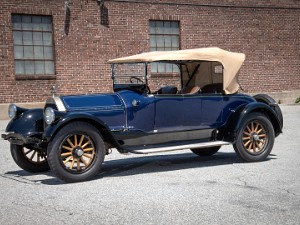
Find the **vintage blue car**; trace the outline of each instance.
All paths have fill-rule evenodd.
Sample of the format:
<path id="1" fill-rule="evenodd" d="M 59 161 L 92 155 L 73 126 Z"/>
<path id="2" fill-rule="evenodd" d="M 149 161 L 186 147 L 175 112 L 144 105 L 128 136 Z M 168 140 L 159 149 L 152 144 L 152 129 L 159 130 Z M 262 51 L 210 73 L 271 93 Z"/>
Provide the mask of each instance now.
<path id="1" fill-rule="evenodd" d="M 238 93 L 239 87 L 237 80 L 237 75 L 245 59 L 245 54 L 229 52 L 218 48 L 202 48 L 165 52 L 151 52 L 110 60 L 114 93 L 70 96 L 54 96 L 46 101 L 45 107 L 40 109 L 23 109 L 12 103 L 9 108 L 9 115 L 11 119 L 2 138 L 11 142 L 11 153 L 14 160 L 24 170 L 32 172 L 42 172 L 50 169 L 58 178 L 66 182 L 78 182 L 90 179 L 99 172 L 105 156 L 115 149 L 121 153 L 149 153 L 185 149 L 190 149 L 194 153 L 200 156 L 210 156 L 217 152 L 222 145 L 232 144 L 237 154 L 245 161 L 252 162 L 264 160 L 270 153 L 273 147 L 274 139 L 282 132 L 283 120 L 280 108 L 272 98 L 264 94 L 260 94 L 253 97 Z M 178 80 L 178 84 L 166 84 L 157 90 L 149 90 L 155 84 L 150 79 L 159 76 L 159 68 L 164 68 L 165 72 L 171 73 Z"/>

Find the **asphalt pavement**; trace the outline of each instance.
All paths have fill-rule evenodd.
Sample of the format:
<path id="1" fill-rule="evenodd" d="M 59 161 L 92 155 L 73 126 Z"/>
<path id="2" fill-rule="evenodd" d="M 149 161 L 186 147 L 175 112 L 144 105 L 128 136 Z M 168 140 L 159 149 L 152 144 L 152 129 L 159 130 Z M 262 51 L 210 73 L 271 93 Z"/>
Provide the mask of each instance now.
<path id="1" fill-rule="evenodd" d="M 106 157 L 103 167 L 102 172 L 91 181 L 72 184 L 65 184 L 53 176 L 51 172 L 39 174 L 32 174 L 22 170 L 13 162 L 7 141 L 0 140 L 0 224 L 33 224 L 128 224 L 132 225 L 147 224 L 250 224 L 299 224 L 300 216 L 300 105 L 283 105 L 284 125 L 284 133 L 276 138 L 273 150 L 267 160 L 259 163 L 245 163 L 236 156 L 232 146 L 224 146 L 216 155 L 209 157 L 199 157 L 187 150 L 147 155 L 124 155 L 114 152 Z M 0 121 L 0 133 L 3 133 L 8 121 Z"/>

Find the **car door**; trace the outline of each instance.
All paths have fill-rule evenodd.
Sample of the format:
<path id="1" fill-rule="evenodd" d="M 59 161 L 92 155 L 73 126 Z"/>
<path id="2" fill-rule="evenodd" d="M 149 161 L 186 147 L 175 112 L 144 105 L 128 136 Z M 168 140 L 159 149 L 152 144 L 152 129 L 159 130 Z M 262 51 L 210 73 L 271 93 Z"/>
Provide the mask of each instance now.
<path id="1" fill-rule="evenodd" d="M 207 139 L 211 138 L 213 129 L 220 125 L 222 121 L 223 99 L 222 95 L 213 95 L 215 94 L 207 95 L 200 94 L 194 95 L 175 95 L 159 95 L 155 96 L 155 131 L 159 134 L 163 133 L 165 143 L 166 141 L 190 141 L 194 140 Z"/>
<path id="2" fill-rule="evenodd" d="M 184 128 L 184 106 L 183 101 L 184 99 L 182 95 L 155 95 L 155 131 L 158 132 L 167 132 L 183 130 Z"/>

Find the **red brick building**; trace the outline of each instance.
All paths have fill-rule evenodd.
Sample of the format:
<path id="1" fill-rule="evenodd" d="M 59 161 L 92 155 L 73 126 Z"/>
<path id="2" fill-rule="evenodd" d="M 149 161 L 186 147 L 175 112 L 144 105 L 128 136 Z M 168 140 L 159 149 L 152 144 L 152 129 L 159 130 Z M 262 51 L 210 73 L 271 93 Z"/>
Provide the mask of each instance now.
<path id="1" fill-rule="evenodd" d="M 56 86 L 57 94 L 79 94 L 111 91 L 110 66 L 105 62 L 109 59 L 152 50 L 156 47 L 182 49 L 215 46 L 231 51 L 242 52 L 246 54 L 246 60 L 240 74 L 240 82 L 244 92 L 269 92 L 296 91 L 300 89 L 300 2 L 296 0 L 255 0 L 251 1 L 235 0 L 187 0 L 183 1 L 175 0 L 139 0 L 133 1 L 127 0 L 65 0 L 1 0 L 0 8 L 0 103 L 19 102 L 37 102 L 44 101 L 50 94 L 52 86 Z M 170 83 L 178 77 L 164 70 L 159 76 L 153 76 L 152 86 Z M 154 34 L 150 32 L 152 27 L 159 26 L 163 29 L 161 34 Z M 153 42 L 155 35 L 162 35 L 162 39 L 157 39 Z"/>

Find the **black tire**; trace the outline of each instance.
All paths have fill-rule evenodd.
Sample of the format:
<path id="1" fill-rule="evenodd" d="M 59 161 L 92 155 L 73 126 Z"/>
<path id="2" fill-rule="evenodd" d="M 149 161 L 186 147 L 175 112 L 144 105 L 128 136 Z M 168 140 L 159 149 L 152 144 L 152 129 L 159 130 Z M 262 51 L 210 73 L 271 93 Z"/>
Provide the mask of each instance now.
<path id="1" fill-rule="evenodd" d="M 54 138 L 48 146 L 48 150 L 47 152 L 49 165 L 53 173 L 60 179 L 66 182 L 79 182 L 89 180 L 100 171 L 102 162 L 103 162 L 105 154 L 105 146 L 99 131 L 93 126 L 84 122 L 73 122 L 63 127 L 55 136 Z"/>
<path id="2" fill-rule="evenodd" d="M 237 137 L 233 145 L 234 149 L 239 156 L 244 160 L 248 162 L 254 162 L 261 161 L 265 160 L 272 150 L 274 143 L 275 135 L 272 123 L 270 121 L 264 114 L 255 112 L 248 115 L 241 123 L 240 128 L 237 134 Z"/>
<path id="3" fill-rule="evenodd" d="M 36 173 L 44 172 L 49 170 L 50 169 L 47 161 L 47 157 L 40 153 L 40 151 L 25 148 L 24 146 L 20 145 L 11 144 L 10 147 L 12 157 L 16 164 L 21 168 L 29 172 Z"/>
<path id="4" fill-rule="evenodd" d="M 221 147 L 222 146 L 213 146 L 215 147 L 201 148 L 191 149 L 191 151 L 195 154 L 199 156 L 211 156 L 218 152 Z"/>

